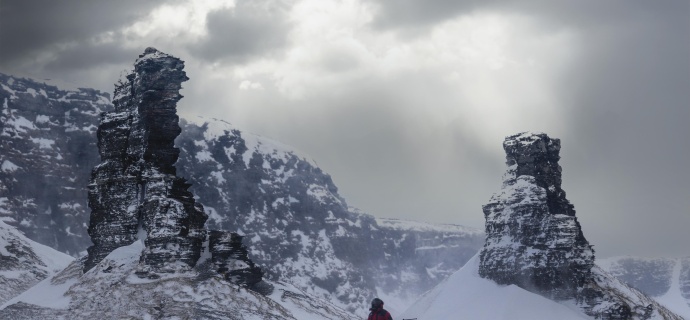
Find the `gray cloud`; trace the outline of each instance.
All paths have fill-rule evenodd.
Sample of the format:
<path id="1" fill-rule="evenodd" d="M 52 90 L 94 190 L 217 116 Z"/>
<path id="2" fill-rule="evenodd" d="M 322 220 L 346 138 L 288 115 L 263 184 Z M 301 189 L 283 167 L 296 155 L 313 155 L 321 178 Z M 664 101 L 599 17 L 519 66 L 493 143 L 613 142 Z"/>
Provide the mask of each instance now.
<path id="1" fill-rule="evenodd" d="M 202 40 L 191 48 L 191 52 L 199 58 L 211 61 L 225 60 L 235 63 L 245 62 L 251 58 L 256 58 L 267 54 L 285 46 L 287 41 L 287 35 L 290 26 L 286 16 L 287 4 L 279 4 L 274 2 L 254 1 L 239 1 L 234 8 L 221 9 L 208 14 L 207 21 L 208 37 Z"/>
<path id="2" fill-rule="evenodd" d="M 208 76 L 208 62 L 218 62 L 231 74 L 230 64 L 239 65 L 257 57 L 280 56 L 291 45 L 288 38 L 292 22 L 286 18 L 287 7 L 274 7 L 262 2 L 239 1 L 237 8 L 212 12 L 208 17 L 208 38 L 168 48 L 176 39 L 166 39 L 129 51 L 114 43 L 95 45 L 84 39 L 128 24 L 148 13 L 153 3 L 123 5 L 121 1 L 92 4 L 75 1 L 38 3 L 33 1 L 0 2 L 0 8 L 0 69 L 35 53 L 56 52 L 55 44 L 72 43 L 44 67 L 56 76 L 71 75 L 86 84 L 110 90 L 120 69 L 128 66 L 146 46 L 153 45 L 188 62 L 189 77 L 179 110 L 224 118 L 252 132 L 271 137 L 309 153 L 332 177 L 349 203 L 375 215 L 483 226 L 481 207 L 500 186 L 504 166 L 500 139 L 488 150 L 481 136 L 497 133 L 466 128 L 470 119 L 448 119 L 444 122 L 427 119 L 426 109 L 450 110 L 468 108 L 457 101 L 448 101 L 448 90 L 472 91 L 467 82 L 457 82 L 457 88 L 439 85 L 444 73 L 438 70 L 419 70 L 388 77 L 334 81 L 358 73 L 350 71 L 370 66 L 334 45 L 332 51 L 319 52 L 303 73 L 325 76 L 304 84 L 306 94 L 300 99 L 287 99 L 274 84 L 270 74 L 249 75 L 247 79 L 262 84 L 264 90 L 237 90 L 238 79 L 224 80 Z M 598 249 L 598 256 L 629 254 L 688 254 L 690 215 L 690 172 L 687 168 L 690 109 L 690 4 L 686 1 L 440 1 L 391 1 L 367 0 L 380 6 L 368 32 L 392 31 L 421 38 L 432 27 L 455 17 L 475 12 L 509 13 L 529 17 L 536 31 L 547 35 L 554 30 L 570 30 L 576 43 L 567 66 L 547 66 L 559 70 L 544 93 L 552 96 L 563 128 L 545 125 L 553 136 L 562 139 L 563 186 L 577 210 L 586 236 Z M 532 127 L 515 118 L 515 128 L 546 130 Z M 530 116 L 550 121 L 535 111 Z M 460 112 L 465 117 L 471 117 L 473 112 Z"/>
<path id="3" fill-rule="evenodd" d="M 89 1 L 74 0 L 56 1 L 21 0 L 3 0 L 0 5 L 0 69 L 15 62 L 30 59 L 33 55 L 50 50 L 56 50 L 55 45 L 71 42 L 80 42 L 102 32 L 126 25 L 147 14 L 154 7 L 163 2 L 155 0 L 147 1 L 126 0 L 122 1 L 109 1 L 105 0 Z"/>

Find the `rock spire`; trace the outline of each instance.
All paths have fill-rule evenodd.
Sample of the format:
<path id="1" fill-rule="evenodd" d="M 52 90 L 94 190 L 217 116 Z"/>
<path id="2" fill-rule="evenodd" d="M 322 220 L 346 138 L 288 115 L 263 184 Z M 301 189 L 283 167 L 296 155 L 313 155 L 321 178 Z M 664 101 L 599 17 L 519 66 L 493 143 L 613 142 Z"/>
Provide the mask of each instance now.
<path id="1" fill-rule="evenodd" d="M 97 133 L 101 163 L 93 169 L 88 197 L 91 216 L 88 232 L 94 244 L 88 250 L 84 271 L 88 271 L 115 249 L 129 245 L 138 240 L 143 240 L 145 245 L 141 258 L 138 275 L 155 278 L 160 272 L 174 272 L 196 266 L 204 250 L 208 250 L 215 269 L 236 283 L 251 286 L 261 281 L 263 273 L 248 257 L 239 235 L 221 231 L 210 232 L 204 228 L 207 217 L 202 206 L 196 202 L 185 179 L 176 176 L 175 164 L 181 151 L 173 145 L 181 131 L 175 105 L 182 97 L 179 92 L 182 82 L 187 81 L 183 60 L 148 47 L 135 63 L 134 70 L 116 85 L 113 102 L 115 111 L 103 113 Z"/>
<path id="2" fill-rule="evenodd" d="M 548 137 L 545 133 L 526 133 L 508 136 L 502 144 L 506 154 L 508 169 L 504 177 L 502 191 L 493 195 L 489 203 L 483 206 L 486 223 L 486 241 L 480 253 L 479 275 L 504 285 L 512 284 L 555 300 L 573 300 L 587 314 L 597 319 L 681 319 L 642 293 L 627 286 L 595 265 L 594 251 L 584 236 L 574 210 L 561 186 L 561 168 L 559 164 L 560 140 Z"/>

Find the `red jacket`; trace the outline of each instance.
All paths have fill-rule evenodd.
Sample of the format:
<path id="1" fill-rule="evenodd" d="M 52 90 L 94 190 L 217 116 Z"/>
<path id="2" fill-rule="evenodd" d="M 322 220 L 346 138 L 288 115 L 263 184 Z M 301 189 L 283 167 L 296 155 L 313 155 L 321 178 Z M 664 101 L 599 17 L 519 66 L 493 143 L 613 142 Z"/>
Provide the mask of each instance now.
<path id="1" fill-rule="evenodd" d="M 372 310 L 369 315 L 368 320 L 393 320 L 392 317 L 389 312 L 382 308 L 376 310 Z"/>

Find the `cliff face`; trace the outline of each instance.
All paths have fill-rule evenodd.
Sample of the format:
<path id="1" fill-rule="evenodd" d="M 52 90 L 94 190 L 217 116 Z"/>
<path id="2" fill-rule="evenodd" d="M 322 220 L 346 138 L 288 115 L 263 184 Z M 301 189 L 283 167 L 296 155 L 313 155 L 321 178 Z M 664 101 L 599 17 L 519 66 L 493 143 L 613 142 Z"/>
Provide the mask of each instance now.
<path id="1" fill-rule="evenodd" d="M 158 269 L 173 267 L 177 261 L 193 266 L 199 258 L 205 233 L 202 228 L 207 218 L 201 206 L 195 202 L 184 179 L 177 177 L 174 165 L 180 152 L 174 146 L 174 141 L 180 132 L 176 110 L 176 102 L 183 97 L 179 93 L 182 82 L 188 80 L 183 69 L 184 65 L 181 60 L 149 48 L 136 61 L 133 72 L 126 77 L 126 81 L 117 85 L 114 100 L 115 110 L 103 114 L 98 131 L 98 144 L 102 162 L 93 170 L 89 193 L 89 206 L 92 212 L 88 231 L 94 245 L 88 249 L 89 256 L 85 267 L 87 271 L 116 248 L 131 244 L 139 237 L 146 238 L 146 249 L 143 259 L 146 265 Z"/>
<path id="2" fill-rule="evenodd" d="M 0 218 L 0 289 L 0 305 L 2 305 L 8 300 L 30 288 L 40 281 L 61 270 L 71 262 L 73 258 L 63 253 L 57 251 L 49 247 L 39 244 L 29 239 L 12 226 L 6 224 Z"/>
<path id="3" fill-rule="evenodd" d="M 503 144 L 508 166 L 501 192 L 495 194 L 483 209 L 486 220 L 486 241 L 480 253 L 479 275 L 501 284 L 513 284 L 557 301 L 572 300 L 587 314 L 598 319 L 681 319 L 679 317 L 640 292 L 630 287 L 594 265 L 594 251 L 584 237 L 573 207 L 566 198 L 561 186 L 561 168 L 558 164 L 560 147 L 560 141 L 541 133 L 523 133 L 507 137 Z"/>
<path id="4" fill-rule="evenodd" d="M 561 168 L 558 163 L 560 147 L 560 140 L 548 138 L 545 134 L 525 134 L 508 136 L 503 144 L 509 168 L 504 177 L 503 190 L 492 197 L 490 202 L 483 207 L 486 223 L 487 239 L 480 256 L 480 275 L 493 280 L 500 284 L 517 284 L 522 287 L 537 291 L 556 299 L 567 299 L 574 298 L 577 292 L 577 288 L 582 286 L 590 275 L 590 271 L 594 263 L 594 252 L 582 233 L 580 226 L 575 216 L 575 210 L 565 197 L 565 193 L 561 188 Z"/>
<path id="5" fill-rule="evenodd" d="M 174 146 L 175 138 L 181 133 L 176 112 L 176 104 L 182 97 L 179 93 L 182 82 L 188 80 L 183 70 L 184 64 L 181 60 L 149 47 L 136 61 L 132 73 L 126 76 L 126 80 L 116 85 L 114 103 L 116 110 L 104 113 L 98 131 L 98 144 L 102 162 L 94 168 L 89 189 L 89 205 L 92 210 L 88 231 L 94 244 L 89 248 L 84 267 L 85 272 L 92 268 L 117 248 L 128 246 L 140 239 L 145 244 L 137 273 L 141 277 L 158 278 L 161 272 L 174 272 L 188 270 L 197 264 L 204 250 L 209 252 L 217 271 L 225 275 L 227 279 L 250 287 L 262 280 L 262 273 L 248 257 L 239 235 L 215 230 L 209 234 L 204 227 L 207 217 L 202 206 L 196 202 L 185 179 L 176 176 L 176 164 L 180 150 Z"/>

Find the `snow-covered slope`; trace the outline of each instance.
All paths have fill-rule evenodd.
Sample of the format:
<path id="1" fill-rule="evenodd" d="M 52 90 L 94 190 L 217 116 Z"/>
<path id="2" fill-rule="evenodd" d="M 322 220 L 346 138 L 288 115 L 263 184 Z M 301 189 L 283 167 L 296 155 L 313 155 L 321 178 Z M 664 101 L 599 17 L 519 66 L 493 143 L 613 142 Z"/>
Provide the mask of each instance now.
<path id="1" fill-rule="evenodd" d="M 84 259 L 75 261 L 62 271 L 47 279 L 0 307 L 0 319 L 98 319 L 105 315 L 113 319 L 257 319 L 356 319 L 354 316 L 328 302 L 309 295 L 288 284 L 272 283 L 274 290 L 270 296 L 265 296 L 226 281 L 211 269 L 210 263 L 201 264 L 188 272 L 171 274 L 157 279 L 143 279 L 135 274 L 144 246 L 140 240 L 130 245 L 116 249 L 85 274 L 82 272 Z"/>
<path id="2" fill-rule="evenodd" d="M 631 286 L 645 293 L 672 311 L 685 318 L 690 320 L 690 258 L 649 258 L 625 256 L 626 257 L 614 257 L 603 259 L 598 259 L 596 263 L 602 268 Z"/>
<path id="3" fill-rule="evenodd" d="M 566 306 L 525 290 L 514 285 L 501 286 L 490 280 L 480 277 L 478 273 L 479 263 L 478 256 L 475 256 L 462 268 L 433 289 L 425 294 L 397 318 L 411 319 L 416 318 L 420 320 L 452 319 L 495 320 L 518 320 L 522 319 L 539 320 L 552 320 L 589 319 L 586 315 L 576 309 Z"/>
<path id="4" fill-rule="evenodd" d="M 23 235 L 20 231 L 0 220 L 0 305 L 11 298 L 26 290 L 47 277 L 61 270 L 71 262 L 73 258 L 44 245 L 34 242 Z"/>

